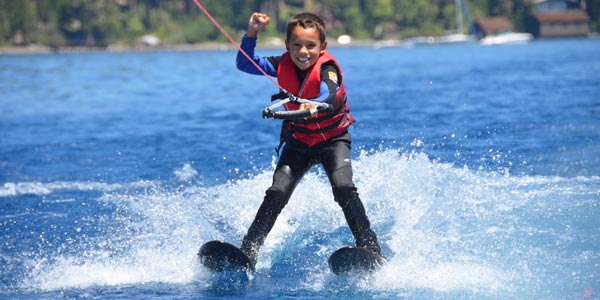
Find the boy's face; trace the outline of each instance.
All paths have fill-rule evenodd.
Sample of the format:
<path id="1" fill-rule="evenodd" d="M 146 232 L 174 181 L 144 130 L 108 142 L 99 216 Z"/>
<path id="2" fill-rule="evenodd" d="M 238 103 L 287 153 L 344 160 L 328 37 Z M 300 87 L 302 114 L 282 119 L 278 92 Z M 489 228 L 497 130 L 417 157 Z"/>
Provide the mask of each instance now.
<path id="1" fill-rule="evenodd" d="M 326 49 L 327 41 L 321 43 L 318 30 L 315 28 L 304 28 L 300 26 L 296 26 L 293 30 L 290 36 L 286 41 L 286 47 L 290 54 L 292 60 L 297 67 L 301 70 L 306 70 L 313 66 L 316 62 L 321 53 Z"/>

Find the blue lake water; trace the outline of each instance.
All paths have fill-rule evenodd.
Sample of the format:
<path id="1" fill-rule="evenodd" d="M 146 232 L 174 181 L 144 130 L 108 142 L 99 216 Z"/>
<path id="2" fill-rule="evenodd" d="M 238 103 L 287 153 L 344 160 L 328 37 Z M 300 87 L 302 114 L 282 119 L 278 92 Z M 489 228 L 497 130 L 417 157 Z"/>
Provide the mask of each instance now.
<path id="1" fill-rule="evenodd" d="M 403 48 L 330 48 L 343 67 L 352 113 L 358 121 L 352 126 L 355 181 L 389 263 L 372 275 L 336 277 L 327 268 L 327 258 L 335 249 L 353 242 L 324 173 L 317 167 L 306 176 L 277 222 L 259 258 L 256 274 L 248 280 L 209 273 L 198 264 L 196 253 L 202 242 L 220 238 L 239 245 L 272 179 L 280 122 L 261 119 L 260 113 L 276 89 L 269 80 L 235 70 L 235 51 L 0 55 L 0 299 L 520 299 L 600 299 L 600 40 L 551 40 L 511 46 L 490 47 L 467 45 Z M 260 54 L 273 55 L 281 51 L 261 50 Z"/>

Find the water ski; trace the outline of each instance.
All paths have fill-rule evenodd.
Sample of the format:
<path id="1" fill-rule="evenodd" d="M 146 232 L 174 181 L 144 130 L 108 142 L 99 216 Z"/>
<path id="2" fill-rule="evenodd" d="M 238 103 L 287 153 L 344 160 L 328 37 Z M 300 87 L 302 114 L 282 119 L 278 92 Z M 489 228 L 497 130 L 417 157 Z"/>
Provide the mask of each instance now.
<path id="1" fill-rule="evenodd" d="M 201 246 L 198 255 L 202 264 L 207 268 L 214 271 L 219 272 L 227 271 L 242 272 L 254 272 L 254 266 L 246 254 L 242 252 L 239 248 L 229 243 L 222 241 L 210 241 Z"/>
<path id="2" fill-rule="evenodd" d="M 330 257 L 328 261 L 330 267 L 333 273 L 337 275 L 347 274 L 354 271 L 363 272 L 370 272 L 375 270 L 386 262 L 386 259 L 380 255 L 364 248 L 354 247 L 343 247 L 334 252 Z"/>

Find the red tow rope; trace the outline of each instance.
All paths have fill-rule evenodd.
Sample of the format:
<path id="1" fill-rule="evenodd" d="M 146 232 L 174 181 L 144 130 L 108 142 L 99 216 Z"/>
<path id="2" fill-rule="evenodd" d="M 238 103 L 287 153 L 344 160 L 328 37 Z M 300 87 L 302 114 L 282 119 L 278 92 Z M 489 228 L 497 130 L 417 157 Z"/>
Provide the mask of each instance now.
<path id="1" fill-rule="evenodd" d="M 255 67 L 271 81 L 274 85 L 278 87 L 282 90 L 284 90 L 279 84 L 260 67 L 241 47 L 222 27 L 198 0 L 193 0 L 194 2 L 211 21 L 228 39 Z"/>

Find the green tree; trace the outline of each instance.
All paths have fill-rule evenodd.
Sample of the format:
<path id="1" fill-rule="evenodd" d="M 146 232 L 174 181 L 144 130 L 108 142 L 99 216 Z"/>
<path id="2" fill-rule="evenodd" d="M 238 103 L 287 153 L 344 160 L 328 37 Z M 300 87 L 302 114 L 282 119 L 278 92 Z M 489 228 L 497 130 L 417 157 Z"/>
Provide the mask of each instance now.
<path id="1" fill-rule="evenodd" d="M 512 12 L 513 8 L 513 1 L 501 0 L 488 0 L 488 10 L 487 14 L 491 16 L 510 16 Z"/>
<path id="2" fill-rule="evenodd" d="M 586 0 L 586 9 L 589 16 L 591 20 L 590 21 L 590 29 L 595 32 L 600 32 L 600 1 L 596 0 Z"/>
<path id="3" fill-rule="evenodd" d="M 19 43 L 28 43 L 35 30 L 35 22 L 37 18 L 35 14 L 35 2 L 31 0 L 23 0 L 19 1 L 9 0 L 0 0 L 0 27 L 0 35 L 4 43 L 14 42 Z"/>
<path id="4" fill-rule="evenodd" d="M 193 43 L 207 41 L 225 41 L 224 37 L 196 6 L 193 0 L 0 0 L 0 46 L 16 42 L 25 44 L 32 43 L 55 45 L 106 45 L 116 43 L 135 44 L 144 33 L 157 35 L 166 43 Z M 285 25 L 290 16 L 302 11 L 310 11 L 320 14 L 326 19 L 329 33 L 333 36 L 344 33 L 361 38 L 378 37 L 397 33 L 399 37 L 440 34 L 446 30 L 455 30 L 455 0 L 245 0 L 199 0 L 225 29 L 230 34 L 234 36 L 246 29 L 249 15 L 256 10 L 271 14 L 272 24 L 264 34 L 280 36 L 285 30 Z M 529 0 L 464 0 L 473 19 L 489 16 L 504 16 L 509 18 L 518 30 L 522 30 L 524 21 L 530 13 L 531 7 Z M 600 30 L 600 0 L 585 0 L 585 6 L 590 17 L 590 28 L 594 31 Z"/>
<path id="5" fill-rule="evenodd" d="M 439 13 L 439 7 L 436 5 L 431 5 L 431 2 L 427 0 L 400 0 L 395 2 L 395 11 L 397 12 L 395 16 L 396 23 L 400 26 L 401 30 L 403 36 L 430 35 L 439 33 L 442 29 L 442 25 L 435 25 L 436 17 Z"/>
<path id="6" fill-rule="evenodd" d="M 352 6 L 345 10 L 344 11 L 343 18 L 347 33 L 358 38 L 366 38 L 370 37 L 370 33 L 366 27 L 366 21 L 362 12 L 362 9 L 358 6 Z"/>

